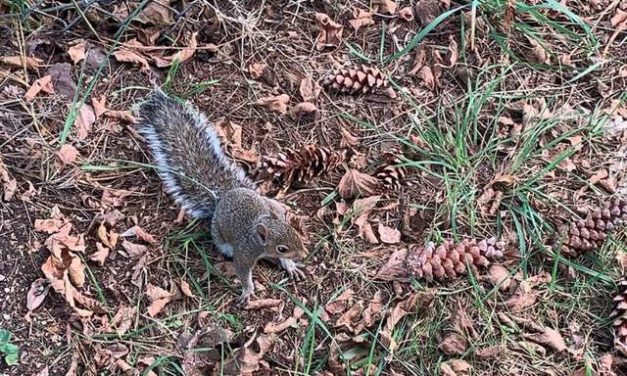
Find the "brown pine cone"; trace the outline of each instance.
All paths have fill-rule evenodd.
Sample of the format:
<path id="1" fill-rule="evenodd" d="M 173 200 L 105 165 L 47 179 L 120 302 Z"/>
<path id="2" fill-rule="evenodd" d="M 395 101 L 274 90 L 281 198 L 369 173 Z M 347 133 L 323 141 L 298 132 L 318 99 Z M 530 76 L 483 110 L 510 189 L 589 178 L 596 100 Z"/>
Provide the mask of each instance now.
<path id="1" fill-rule="evenodd" d="M 389 154 L 384 155 L 384 163 L 382 164 L 375 170 L 374 175 L 381 183 L 385 188 L 394 190 L 399 189 L 403 186 L 408 186 L 412 184 L 406 180 L 408 173 L 408 169 L 406 166 L 402 166 L 403 162 L 400 157 L 395 154 L 387 153 Z"/>
<path id="2" fill-rule="evenodd" d="M 429 281 L 436 279 L 439 280 L 454 278 L 467 273 L 466 261 L 471 268 L 475 273 L 479 267 L 488 267 L 491 259 L 503 257 L 504 242 L 498 242 L 495 238 L 479 241 L 475 239 L 465 239 L 460 243 L 456 243 L 452 240 L 447 240 L 442 244 L 436 247 L 434 243 L 430 242 L 425 246 L 410 246 L 405 262 L 405 266 L 411 277 L 419 278 L 423 278 Z"/>
<path id="3" fill-rule="evenodd" d="M 384 74 L 379 69 L 375 67 L 365 65 L 361 65 L 356 67 L 347 69 L 342 69 L 327 77 L 323 82 L 323 86 L 327 87 L 332 90 L 350 94 L 363 93 L 368 93 L 378 89 L 384 89 L 388 87 L 388 81 Z"/>
<path id="4" fill-rule="evenodd" d="M 613 320 L 614 336 L 614 346 L 623 356 L 627 356 L 627 278 L 622 278 L 618 284 L 618 292 L 613 300 L 615 304 L 614 308 L 610 316 Z"/>
<path id="5" fill-rule="evenodd" d="M 558 242 L 558 248 L 564 256 L 571 257 L 577 257 L 587 252 L 598 249 L 602 245 L 606 238 L 616 227 L 621 226 L 627 221 L 627 202 L 623 200 L 617 200 L 605 203 L 602 207 L 589 212 L 584 219 L 573 218 L 568 225 L 560 228 L 560 236 Z M 559 242 L 559 241 L 561 241 L 561 248 Z"/>
<path id="6" fill-rule="evenodd" d="M 288 188 L 294 183 L 306 183 L 323 174 L 333 170 L 339 166 L 343 161 L 345 157 L 344 151 L 334 151 L 329 148 L 315 145 L 307 145 L 299 150 L 288 150 L 284 153 L 279 153 L 275 156 L 263 156 L 259 161 L 255 169 L 252 174 L 255 179 L 265 179 L 269 178 L 281 181 L 284 189 Z"/>

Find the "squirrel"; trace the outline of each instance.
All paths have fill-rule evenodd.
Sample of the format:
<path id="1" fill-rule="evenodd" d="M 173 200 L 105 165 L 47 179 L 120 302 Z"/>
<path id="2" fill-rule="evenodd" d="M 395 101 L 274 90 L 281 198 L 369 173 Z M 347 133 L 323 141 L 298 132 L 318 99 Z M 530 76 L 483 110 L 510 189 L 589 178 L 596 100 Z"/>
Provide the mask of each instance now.
<path id="1" fill-rule="evenodd" d="M 301 238 L 295 228 L 288 223 L 286 212 L 281 203 L 258 193 L 256 186 L 243 169 L 228 158 L 222 149 L 216 130 L 206 117 L 188 102 L 179 101 L 167 95 L 156 86 L 137 111 L 139 123 L 138 131 L 145 139 L 166 192 L 192 217 L 211 220 L 210 231 L 213 243 L 225 257 L 232 258 L 236 272 L 242 284 L 242 293 L 236 301 L 239 306 L 247 305 L 254 292 L 252 269 L 261 258 L 277 262 L 286 270 L 290 277 L 299 280 L 304 278 L 304 273 L 294 259 L 298 257 L 305 257 L 307 253 Z"/>

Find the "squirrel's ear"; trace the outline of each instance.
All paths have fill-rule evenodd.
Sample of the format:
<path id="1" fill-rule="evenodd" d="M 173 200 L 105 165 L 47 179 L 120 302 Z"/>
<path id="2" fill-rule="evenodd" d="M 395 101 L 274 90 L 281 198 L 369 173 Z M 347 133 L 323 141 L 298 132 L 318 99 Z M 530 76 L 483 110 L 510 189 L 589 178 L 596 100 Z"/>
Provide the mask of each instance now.
<path id="1" fill-rule="evenodd" d="M 269 231 L 268 227 L 264 224 L 259 222 L 256 226 L 256 231 L 259 237 L 261 243 L 264 247 L 267 243 L 269 235 Z"/>

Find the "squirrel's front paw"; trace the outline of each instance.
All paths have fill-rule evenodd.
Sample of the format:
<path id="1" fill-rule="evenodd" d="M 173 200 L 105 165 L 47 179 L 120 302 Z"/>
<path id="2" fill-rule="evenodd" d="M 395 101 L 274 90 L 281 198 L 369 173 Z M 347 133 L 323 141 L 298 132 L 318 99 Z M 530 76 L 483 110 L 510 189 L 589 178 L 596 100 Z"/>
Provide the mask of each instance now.
<path id="1" fill-rule="evenodd" d="M 236 306 L 240 308 L 244 308 L 245 307 L 249 304 L 251 297 L 255 296 L 253 291 L 244 291 L 236 300 Z"/>
<path id="2" fill-rule="evenodd" d="M 287 259 L 280 259 L 281 266 L 288 274 L 291 278 L 297 280 L 301 280 L 305 278 L 305 274 L 300 268 L 304 268 L 304 265 L 295 263 L 293 260 Z"/>

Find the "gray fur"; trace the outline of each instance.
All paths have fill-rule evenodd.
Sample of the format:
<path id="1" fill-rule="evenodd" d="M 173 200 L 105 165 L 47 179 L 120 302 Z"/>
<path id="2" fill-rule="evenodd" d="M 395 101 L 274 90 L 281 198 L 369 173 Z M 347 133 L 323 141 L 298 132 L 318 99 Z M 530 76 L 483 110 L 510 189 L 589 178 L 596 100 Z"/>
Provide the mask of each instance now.
<path id="1" fill-rule="evenodd" d="M 188 103 L 183 104 L 169 97 L 160 88 L 156 88 L 139 109 L 139 131 L 145 138 L 167 193 L 192 216 L 198 218 L 211 218 L 218 200 L 225 192 L 238 187 L 254 188 L 254 184 L 246 175 L 244 170 L 228 159 L 221 147 L 219 139 L 213 126 L 204 115 Z"/>

